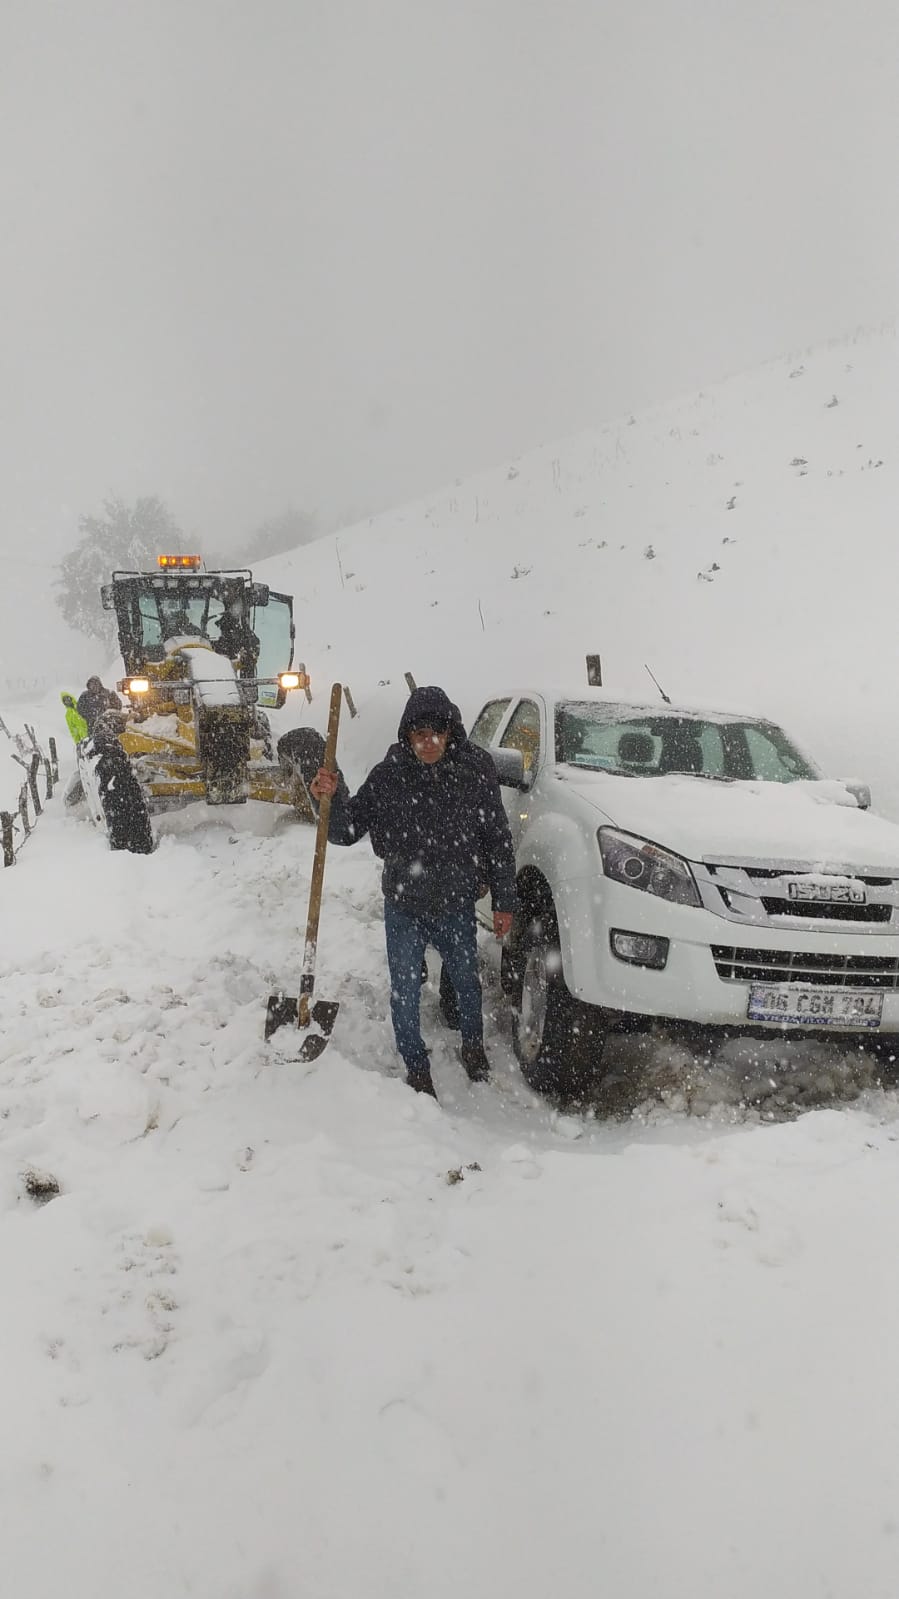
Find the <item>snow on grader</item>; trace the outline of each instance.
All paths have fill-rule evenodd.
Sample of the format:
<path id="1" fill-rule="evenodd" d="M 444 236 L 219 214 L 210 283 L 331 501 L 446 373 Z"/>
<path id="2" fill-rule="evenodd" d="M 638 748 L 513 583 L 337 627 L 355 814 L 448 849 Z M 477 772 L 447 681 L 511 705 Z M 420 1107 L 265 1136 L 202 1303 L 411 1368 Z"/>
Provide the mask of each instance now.
<path id="1" fill-rule="evenodd" d="M 116 614 L 119 643 L 127 674 L 116 686 L 127 708 L 104 712 L 89 738 L 78 746 L 78 771 L 69 796 L 70 804 L 85 801 L 95 823 L 105 828 L 112 848 L 147 854 L 153 847 L 151 815 L 197 801 L 212 806 L 241 804 L 250 799 L 291 806 L 305 822 L 315 820 L 293 756 L 295 734 L 285 733 L 274 750 L 266 709 L 281 708 L 289 691 L 309 688 L 304 665 L 293 666 L 294 634 L 292 598 L 254 581 L 250 570 L 206 572 L 199 556 L 159 556 L 157 572 L 116 572 L 101 590 L 102 605 Z"/>

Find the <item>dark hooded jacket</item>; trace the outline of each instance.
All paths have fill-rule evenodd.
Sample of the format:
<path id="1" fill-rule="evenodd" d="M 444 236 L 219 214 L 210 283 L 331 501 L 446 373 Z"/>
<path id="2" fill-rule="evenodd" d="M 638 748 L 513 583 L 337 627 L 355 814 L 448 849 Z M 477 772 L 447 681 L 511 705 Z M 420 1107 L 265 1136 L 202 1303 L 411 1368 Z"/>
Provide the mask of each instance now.
<path id="1" fill-rule="evenodd" d="M 226 610 L 218 620 L 219 636 L 212 644 L 213 651 L 227 656 L 233 661 L 240 657 L 242 675 L 251 676 L 255 670 L 260 650 L 260 641 L 246 620 Z"/>
<path id="2" fill-rule="evenodd" d="M 89 733 L 93 735 L 97 722 L 107 709 L 121 709 L 121 701 L 114 691 L 106 689 L 98 679 L 91 679 L 90 683 L 96 683 L 97 687 L 88 686 L 79 697 L 77 703 L 77 711 L 87 724 Z"/>
<path id="3" fill-rule="evenodd" d="M 329 839 L 336 844 L 352 844 L 369 832 L 374 851 L 384 862 L 382 892 L 411 914 L 425 917 L 452 914 L 474 904 L 487 883 L 495 911 L 514 911 L 516 903 L 514 850 L 495 770 L 488 754 L 469 743 L 458 711 L 441 688 L 431 687 L 413 691 L 399 724 L 398 738 L 352 798 L 341 782 L 331 804 Z M 408 740 L 411 727 L 428 724 L 429 719 L 450 723 L 450 736 L 444 756 L 431 766 L 418 760 Z"/>

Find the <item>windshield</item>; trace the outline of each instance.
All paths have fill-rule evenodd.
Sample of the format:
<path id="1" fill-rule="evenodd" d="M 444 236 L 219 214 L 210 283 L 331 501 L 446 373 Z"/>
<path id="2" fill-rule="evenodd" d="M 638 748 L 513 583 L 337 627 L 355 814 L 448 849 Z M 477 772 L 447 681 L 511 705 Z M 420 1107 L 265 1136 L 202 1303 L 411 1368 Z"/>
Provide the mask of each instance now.
<path id="1" fill-rule="evenodd" d="M 140 642 L 145 647 L 157 646 L 172 638 L 184 636 L 201 636 L 216 638 L 219 630 L 208 631 L 210 622 L 217 622 L 224 610 L 221 600 L 208 594 L 193 596 L 150 591 L 140 594 L 139 611 L 141 631 Z"/>
<path id="2" fill-rule="evenodd" d="M 251 584 L 249 572 L 168 575 L 115 573 L 111 587 L 117 619 L 120 646 L 127 672 L 140 672 L 148 662 L 163 662 L 182 639 L 201 638 L 216 652 L 229 657 L 243 679 L 253 677 L 260 644 L 255 628 L 254 616 L 262 616 L 268 600 L 268 588 Z"/>
<path id="3" fill-rule="evenodd" d="M 782 782 L 815 779 L 821 775 L 793 745 L 781 728 L 768 722 L 635 710 L 631 707 L 592 702 L 569 702 L 556 708 L 556 759 L 562 763 L 632 776 L 649 777 L 677 773 L 724 781 L 747 780 Z"/>

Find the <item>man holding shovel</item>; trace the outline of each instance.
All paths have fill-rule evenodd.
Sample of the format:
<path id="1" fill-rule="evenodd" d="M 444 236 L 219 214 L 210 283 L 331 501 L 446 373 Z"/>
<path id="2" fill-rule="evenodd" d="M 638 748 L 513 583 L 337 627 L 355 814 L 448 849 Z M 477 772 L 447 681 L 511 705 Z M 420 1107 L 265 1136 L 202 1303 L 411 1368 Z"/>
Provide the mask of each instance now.
<path id="1" fill-rule="evenodd" d="M 496 776 L 468 741 L 456 708 L 441 688 L 417 688 L 408 700 L 399 725 L 398 740 L 373 769 L 355 796 L 349 796 L 337 773 L 320 768 L 309 789 L 316 800 L 332 795 L 328 841 L 349 846 L 369 832 L 375 853 L 384 860 L 385 932 L 391 984 L 391 1011 L 398 1052 L 405 1063 L 408 1085 L 436 1097 L 420 1025 L 421 970 L 426 947 L 432 944 L 442 958 L 458 1001 L 462 1063 L 472 1081 L 486 1081 L 490 1068 L 483 1044 L 482 999 L 477 957 L 475 904 L 486 882 L 492 894 L 494 932 L 499 939 L 510 933 L 516 898 L 513 844 Z"/>

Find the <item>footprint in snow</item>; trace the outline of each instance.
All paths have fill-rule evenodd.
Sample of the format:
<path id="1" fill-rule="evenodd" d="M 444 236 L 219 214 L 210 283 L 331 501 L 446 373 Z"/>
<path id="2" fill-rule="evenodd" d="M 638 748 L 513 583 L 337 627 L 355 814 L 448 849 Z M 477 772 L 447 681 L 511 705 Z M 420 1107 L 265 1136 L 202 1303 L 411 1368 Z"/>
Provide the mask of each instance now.
<path id="1" fill-rule="evenodd" d="M 730 1191 L 718 1201 L 719 1220 L 729 1227 L 742 1228 L 756 1239 L 751 1253 L 759 1264 L 777 1267 L 786 1265 L 801 1253 L 801 1238 L 794 1225 L 776 1219 L 772 1221 L 767 1213 L 761 1214 L 748 1196 Z M 725 1236 L 718 1239 L 719 1247 L 727 1250 L 733 1240 Z"/>
<path id="2" fill-rule="evenodd" d="M 174 1314 L 178 1307 L 172 1279 L 176 1276 L 179 1264 L 171 1233 L 166 1227 L 156 1226 L 139 1236 L 127 1235 L 122 1240 L 122 1255 L 118 1269 L 126 1275 L 126 1281 L 119 1284 L 103 1309 L 103 1314 L 109 1316 L 115 1330 L 112 1346 L 114 1352 L 136 1351 L 149 1361 L 159 1358 L 167 1349 L 175 1328 Z"/>

